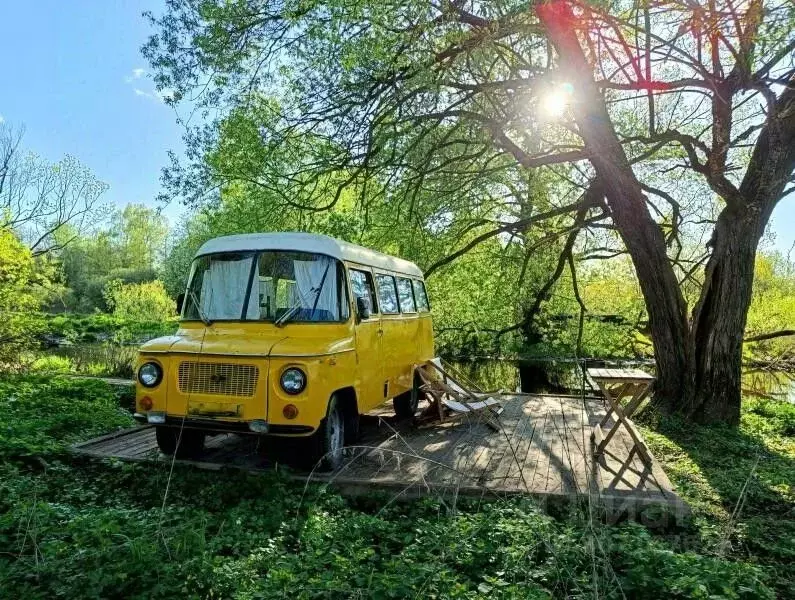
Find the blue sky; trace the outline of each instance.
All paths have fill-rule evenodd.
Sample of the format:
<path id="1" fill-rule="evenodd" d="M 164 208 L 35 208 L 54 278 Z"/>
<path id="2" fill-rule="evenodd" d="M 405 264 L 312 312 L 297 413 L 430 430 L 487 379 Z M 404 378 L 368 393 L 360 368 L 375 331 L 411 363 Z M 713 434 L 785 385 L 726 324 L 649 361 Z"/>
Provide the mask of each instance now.
<path id="1" fill-rule="evenodd" d="M 25 126 L 24 147 L 54 161 L 66 154 L 73 154 L 110 186 L 107 197 L 119 205 L 135 202 L 153 205 L 159 189 L 160 168 L 167 163 L 166 151 L 172 149 L 182 152 L 181 129 L 176 123 L 175 112 L 158 99 L 145 71 L 147 67 L 139 49 L 147 38 L 150 27 L 141 15 L 144 10 L 162 11 L 163 0 L 69 0 L 38 0 L 25 2 L 4 2 L 0 15 L 0 69 L 3 82 L 0 86 L 0 114 L 6 123 Z M 172 205 L 166 212 L 172 222 L 182 209 Z"/>
<path id="2" fill-rule="evenodd" d="M 139 50 L 151 30 L 141 14 L 145 10 L 161 13 L 164 5 L 163 0 L 36 0 L 24 2 L 5 2 L 0 12 L 0 67 L 0 117 L 10 124 L 26 126 L 25 147 L 55 161 L 68 153 L 76 156 L 110 186 L 107 197 L 121 206 L 133 202 L 153 205 L 155 197 L 160 190 L 159 175 L 169 149 L 182 151 L 181 133 L 174 111 L 157 98 Z M 795 242 L 795 194 L 780 203 L 773 215 L 773 227 L 777 247 L 786 253 Z M 165 211 L 173 225 L 183 209 L 173 203 Z"/>

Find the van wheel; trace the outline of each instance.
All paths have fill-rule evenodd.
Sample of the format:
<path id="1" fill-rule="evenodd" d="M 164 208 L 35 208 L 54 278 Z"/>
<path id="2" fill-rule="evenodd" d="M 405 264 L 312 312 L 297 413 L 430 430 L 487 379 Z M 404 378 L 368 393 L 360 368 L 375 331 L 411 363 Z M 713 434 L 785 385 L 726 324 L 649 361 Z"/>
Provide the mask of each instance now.
<path id="1" fill-rule="evenodd" d="M 407 419 L 413 417 L 417 411 L 419 404 L 419 399 L 422 392 L 420 390 L 421 381 L 416 374 L 414 378 L 412 390 L 408 391 L 393 398 L 393 405 L 396 415 L 402 419 Z"/>
<path id="2" fill-rule="evenodd" d="M 346 430 L 346 419 L 341 405 L 336 396 L 333 394 L 329 402 L 327 415 L 321 423 L 319 428 L 308 441 L 308 452 L 306 456 L 305 466 L 325 471 L 339 469 L 343 464 L 343 449 L 345 444 Z"/>
<path id="3" fill-rule="evenodd" d="M 159 449 L 165 454 L 169 456 L 176 454 L 178 458 L 186 458 L 193 457 L 201 453 L 204 447 L 205 433 L 201 431 L 193 429 L 183 429 L 181 439 L 179 429 L 171 427 L 158 426 L 156 429 L 156 439 Z"/>

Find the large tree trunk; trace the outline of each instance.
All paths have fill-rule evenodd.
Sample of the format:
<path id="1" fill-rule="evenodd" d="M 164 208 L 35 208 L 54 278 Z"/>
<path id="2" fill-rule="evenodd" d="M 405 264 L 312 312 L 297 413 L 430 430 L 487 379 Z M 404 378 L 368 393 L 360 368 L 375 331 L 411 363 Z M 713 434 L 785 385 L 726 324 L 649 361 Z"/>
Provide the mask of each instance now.
<path id="1" fill-rule="evenodd" d="M 681 407 L 684 400 L 692 391 L 694 382 L 686 305 L 672 266 L 668 258 L 663 233 L 649 213 L 645 196 L 615 132 L 600 92 L 594 82 L 591 68 L 585 59 L 576 34 L 575 20 L 568 5 L 562 2 L 537 5 L 537 13 L 572 80 L 577 82 L 576 100 L 572 108 L 580 133 L 586 145 L 590 160 L 603 186 L 612 218 L 633 261 L 647 308 L 657 367 L 656 399 L 667 407 Z"/>
<path id="2" fill-rule="evenodd" d="M 765 225 L 759 222 L 759 214 L 744 209 L 741 214 L 727 208 L 720 214 L 713 236 L 714 247 L 705 272 L 705 279 L 699 300 L 693 311 L 691 331 L 691 346 L 694 363 L 695 391 L 688 399 L 685 410 L 693 419 L 702 422 L 719 422 L 738 424 L 740 416 L 742 345 L 748 310 L 751 300 L 756 250 Z"/>
<path id="3" fill-rule="evenodd" d="M 739 202 L 729 203 L 719 216 L 712 238 L 713 249 L 705 271 L 704 285 L 692 315 L 691 351 L 694 361 L 693 370 L 696 377 L 695 394 L 690 398 L 688 413 L 698 421 L 738 423 L 740 418 L 742 341 L 751 300 L 756 251 L 758 244 L 775 206 L 782 197 L 787 182 L 795 168 L 795 88 L 790 87 L 778 98 L 775 115 L 769 115 L 767 123 L 761 131 L 739 190 Z"/>

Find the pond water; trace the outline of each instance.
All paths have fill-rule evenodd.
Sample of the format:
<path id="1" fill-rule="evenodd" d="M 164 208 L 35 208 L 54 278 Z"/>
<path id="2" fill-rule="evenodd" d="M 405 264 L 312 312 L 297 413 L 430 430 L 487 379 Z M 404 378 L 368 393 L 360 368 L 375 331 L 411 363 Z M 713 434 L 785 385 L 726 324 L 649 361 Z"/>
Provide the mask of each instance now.
<path id="1" fill-rule="evenodd" d="M 744 394 L 761 397 L 786 401 L 795 403 L 795 373 L 791 372 L 747 369 L 743 375 L 742 385 Z"/>
<path id="2" fill-rule="evenodd" d="M 83 344 L 67 345 L 48 349 L 41 354 L 45 356 L 56 356 L 68 361 L 69 371 L 97 376 L 131 378 L 138 352 L 137 345 L 103 344 Z"/>
<path id="3" fill-rule="evenodd" d="M 483 390 L 491 390 L 520 391 L 530 393 L 557 393 L 580 394 L 583 388 L 582 374 L 575 361 L 565 359 L 533 361 L 482 359 L 484 360 L 459 360 L 447 361 L 451 368 L 451 376 L 462 375 Z M 795 403 L 795 373 L 791 372 L 753 369 L 745 369 L 742 382 L 743 394 L 780 400 Z M 638 368 L 653 373 L 653 363 L 634 361 L 612 361 L 588 364 L 588 366 Z M 589 389 L 585 383 L 585 391 Z"/>

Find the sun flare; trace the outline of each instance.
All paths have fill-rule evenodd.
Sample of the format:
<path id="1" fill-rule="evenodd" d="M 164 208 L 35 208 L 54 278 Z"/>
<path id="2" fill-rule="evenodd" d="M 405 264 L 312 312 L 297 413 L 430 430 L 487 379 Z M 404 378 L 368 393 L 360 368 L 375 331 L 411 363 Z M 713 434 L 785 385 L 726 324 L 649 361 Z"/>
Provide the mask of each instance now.
<path id="1" fill-rule="evenodd" d="M 541 97 L 539 106 L 543 116 L 548 119 L 557 119 L 562 117 L 572 102 L 573 88 L 570 84 L 562 84 L 548 91 Z"/>

